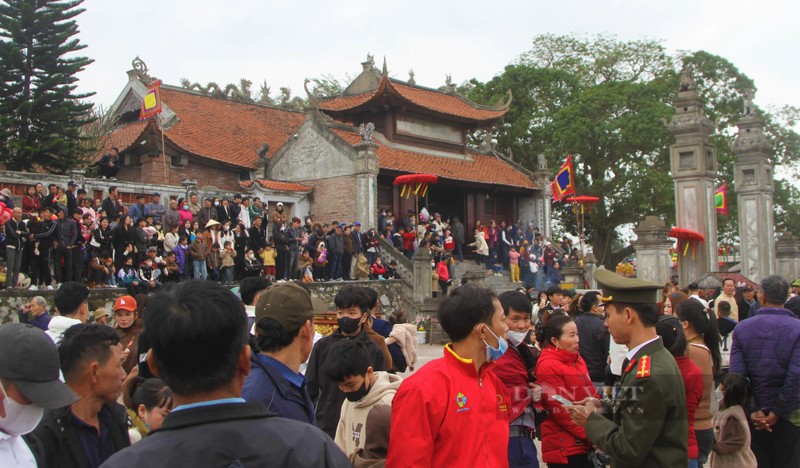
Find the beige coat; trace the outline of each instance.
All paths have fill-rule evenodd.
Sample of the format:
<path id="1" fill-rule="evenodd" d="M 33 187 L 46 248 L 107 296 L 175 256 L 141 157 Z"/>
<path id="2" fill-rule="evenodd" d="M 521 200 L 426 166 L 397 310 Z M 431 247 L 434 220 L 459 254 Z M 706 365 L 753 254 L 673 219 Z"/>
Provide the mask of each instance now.
<path id="1" fill-rule="evenodd" d="M 711 468 L 757 468 L 757 462 L 754 454 L 750 448 L 751 437 L 745 413 L 742 407 L 737 405 L 720 411 L 714 418 L 713 425 L 716 440 L 709 458 L 709 464 Z"/>

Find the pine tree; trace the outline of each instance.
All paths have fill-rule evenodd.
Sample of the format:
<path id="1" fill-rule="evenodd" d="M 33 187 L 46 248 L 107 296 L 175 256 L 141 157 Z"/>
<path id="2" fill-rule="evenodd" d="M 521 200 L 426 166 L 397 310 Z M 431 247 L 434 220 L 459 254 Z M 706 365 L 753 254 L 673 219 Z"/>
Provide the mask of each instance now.
<path id="1" fill-rule="evenodd" d="M 52 0 L 6 0 L 0 3 L 0 161 L 10 170 L 42 169 L 54 172 L 64 172 L 80 163 L 90 149 L 81 131 L 82 127 L 93 120 L 91 113 L 92 103 L 85 100 L 95 93 L 76 94 L 77 74 L 94 61 L 86 57 L 78 56 L 77 52 L 87 47 L 77 39 L 78 27 L 74 18 L 85 10 L 78 7 L 83 0 L 58 1 Z"/>

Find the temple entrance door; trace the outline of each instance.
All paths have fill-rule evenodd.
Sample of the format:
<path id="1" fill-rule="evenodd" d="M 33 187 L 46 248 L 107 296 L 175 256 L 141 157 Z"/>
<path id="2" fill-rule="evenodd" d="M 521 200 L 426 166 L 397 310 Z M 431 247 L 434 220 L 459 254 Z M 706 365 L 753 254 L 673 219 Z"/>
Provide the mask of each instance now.
<path id="1" fill-rule="evenodd" d="M 429 187 L 425 199 L 420 199 L 420 210 L 424 205 L 432 217 L 435 212 L 441 213 L 443 220 L 451 219 L 457 215 L 462 222 L 465 222 L 466 206 L 466 189 L 457 186 L 440 183 Z"/>

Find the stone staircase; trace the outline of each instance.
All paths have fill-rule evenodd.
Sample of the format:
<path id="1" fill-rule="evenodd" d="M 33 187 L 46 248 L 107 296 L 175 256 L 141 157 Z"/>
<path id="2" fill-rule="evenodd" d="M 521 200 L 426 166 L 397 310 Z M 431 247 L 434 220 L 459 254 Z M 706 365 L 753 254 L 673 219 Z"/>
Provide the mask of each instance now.
<path id="1" fill-rule="evenodd" d="M 515 289 L 523 284 L 511 282 L 510 272 L 502 271 L 500 276 L 496 275 L 490 276 L 486 276 L 483 280 L 483 285 L 492 289 L 496 294 Z M 465 260 L 464 262 L 456 263 L 454 270 L 454 276 L 453 285 L 459 285 L 463 276 L 469 271 L 474 273 L 476 277 L 479 270 L 484 276 L 486 270 L 471 260 Z"/>

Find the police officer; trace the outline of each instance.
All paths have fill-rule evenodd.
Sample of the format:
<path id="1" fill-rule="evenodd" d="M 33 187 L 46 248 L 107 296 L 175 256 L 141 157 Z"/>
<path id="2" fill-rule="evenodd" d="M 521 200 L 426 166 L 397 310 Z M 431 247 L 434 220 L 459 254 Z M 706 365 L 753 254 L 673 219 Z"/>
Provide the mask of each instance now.
<path id="1" fill-rule="evenodd" d="M 627 345 L 629 351 L 624 362 L 620 389 L 614 402 L 603 403 L 595 399 L 586 399 L 567 407 L 574 422 L 586 429 L 587 437 L 611 458 L 613 468 L 638 467 L 686 467 L 688 462 L 688 422 L 683 381 L 674 359 L 664 346 L 655 329 L 658 317 L 656 302 L 661 285 L 637 279 L 626 278 L 602 268 L 593 275 L 602 289 L 607 317 L 605 323 L 615 343 Z"/>

